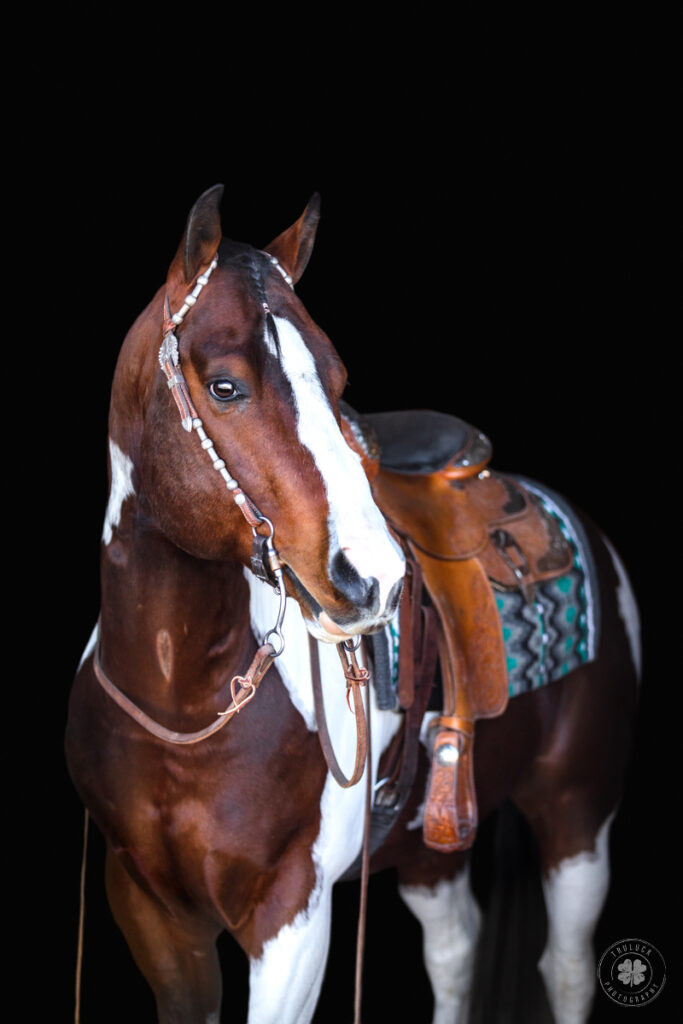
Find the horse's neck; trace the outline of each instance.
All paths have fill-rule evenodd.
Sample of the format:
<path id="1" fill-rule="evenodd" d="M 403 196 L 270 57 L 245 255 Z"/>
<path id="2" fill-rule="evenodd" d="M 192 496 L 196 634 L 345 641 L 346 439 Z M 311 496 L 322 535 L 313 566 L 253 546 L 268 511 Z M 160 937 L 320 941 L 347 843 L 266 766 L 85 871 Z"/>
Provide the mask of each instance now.
<path id="1" fill-rule="evenodd" d="M 101 562 L 102 602 L 100 630 L 102 667 L 116 685 L 149 710 L 190 717 L 220 710 L 229 703 L 229 680 L 248 666 L 256 646 L 250 629 L 248 588 L 241 566 L 195 559 L 175 546 L 139 512 L 137 505 L 127 510 L 108 541 L 104 538 Z"/>

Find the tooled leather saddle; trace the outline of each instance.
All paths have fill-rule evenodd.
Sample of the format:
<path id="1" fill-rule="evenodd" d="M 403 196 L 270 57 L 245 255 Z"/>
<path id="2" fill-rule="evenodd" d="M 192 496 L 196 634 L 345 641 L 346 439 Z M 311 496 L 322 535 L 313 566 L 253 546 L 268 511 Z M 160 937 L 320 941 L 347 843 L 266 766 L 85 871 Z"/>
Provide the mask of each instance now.
<path id="1" fill-rule="evenodd" d="M 423 835 L 426 846 L 446 852 L 467 849 L 474 842 L 478 821 L 473 762 L 475 720 L 500 715 L 508 704 L 507 660 L 494 591 L 517 589 L 531 602 L 536 584 L 564 574 L 571 569 L 573 554 L 555 519 L 546 512 L 536 496 L 511 477 L 488 469 L 493 449 L 486 435 L 458 418 L 438 412 L 419 410 L 362 415 L 344 404 L 341 424 L 347 441 L 360 455 L 377 503 L 405 551 L 408 568 L 402 601 L 399 703 L 406 713 L 401 746 L 389 778 L 376 795 L 371 846 L 376 848 L 393 825 L 406 799 L 416 770 L 418 737 L 433 680 L 437 649 L 443 689 L 443 709 L 430 723 L 431 766 L 424 812 Z"/>

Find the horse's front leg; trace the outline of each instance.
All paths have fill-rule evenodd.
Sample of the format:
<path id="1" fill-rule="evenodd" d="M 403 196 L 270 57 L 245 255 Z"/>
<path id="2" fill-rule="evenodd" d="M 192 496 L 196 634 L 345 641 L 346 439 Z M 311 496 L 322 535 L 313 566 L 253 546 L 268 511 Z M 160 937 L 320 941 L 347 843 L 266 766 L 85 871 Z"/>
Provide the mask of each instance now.
<path id="1" fill-rule="evenodd" d="M 264 943 L 258 955 L 250 956 L 250 988 L 248 1024 L 308 1024 L 313 1018 L 321 988 L 329 949 L 332 899 L 332 886 L 327 884 L 320 888 L 316 887 L 311 894 L 307 906 Z"/>
<path id="2" fill-rule="evenodd" d="M 125 937 L 136 963 L 152 989 L 156 1000 L 159 1024 L 218 1024 L 220 1019 L 221 975 L 216 945 L 219 928 L 202 920 L 171 913 L 133 880 L 114 852 L 107 853 L 106 876 L 107 893 L 112 912 Z"/>

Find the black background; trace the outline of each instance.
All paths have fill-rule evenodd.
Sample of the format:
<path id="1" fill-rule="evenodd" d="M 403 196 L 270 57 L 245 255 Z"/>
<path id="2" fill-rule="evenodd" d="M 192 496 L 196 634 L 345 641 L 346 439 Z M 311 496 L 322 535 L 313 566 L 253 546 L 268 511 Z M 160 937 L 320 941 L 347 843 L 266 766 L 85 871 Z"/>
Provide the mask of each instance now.
<path id="1" fill-rule="evenodd" d="M 659 318 L 666 291 L 660 255 L 667 214 L 663 196 L 658 53 L 634 24 L 625 38 L 589 22 L 570 43 L 559 26 L 524 25 L 493 15 L 475 30 L 463 27 L 449 47 L 436 48 L 441 25 L 427 41 L 407 19 L 399 35 L 329 27 L 311 48 L 260 46 L 258 35 L 231 36 L 228 46 L 178 27 L 141 47 L 112 45 L 107 26 L 91 27 L 90 46 L 61 51 L 43 80 L 40 110 L 30 104 L 16 146 L 32 149 L 30 207 L 38 212 L 38 249 L 33 226 L 21 232 L 44 273 L 32 295 L 39 318 L 15 379 L 31 393 L 41 471 L 21 463 L 14 508 L 39 508 L 41 528 L 28 521 L 28 572 L 21 572 L 16 591 L 32 628 L 28 651 L 41 694 L 16 714 L 39 718 L 40 737 L 29 746 L 41 771 L 19 796 L 31 827 L 25 855 L 30 881 L 22 901 L 33 993 L 49 1019 L 69 1020 L 75 947 L 82 812 L 66 773 L 61 746 L 70 681 L 99 610 L 98 549 L 106 497 L 106 408 L 116 356 L 126 330 L 163 280 L 193 202 L 206 187 L 224 181 L 223 226 L 228 237 L 264 246 L 298 217 L 314 190 L 322 194 L 322 217 L 313 258 L 296 291 L 336 346 L 349 371 L 348 401 L 361 411 L 427 407 L 451 412 L 479 426 L 494 442 L 494 466 L 541 479 L 575 501 L 608 533 L 629 569 L 642 611 L 645 669 L 638 732 L 624 802 L 613 830 L 613 887 L 596 936 L 596 954 L 619 937 L 642 937 L 658 946 L 671 967 L 675 959 L 670 911 L 675 884 L 668 859 L 675 760 L 662 738 L 677 683 L 665 589 L 680 546 L 670 504 L 669 434 L 676 413 L 668 333 Z M 544 930 L 527 833 L 514 821 L 502 841 L 494 820 L 482 828 L 476 887 L 496 924 L 487 946 L 483 1021 L 542 1021 L 545 1010 L 532 973 Z M 430 1020 L 430 995 L 420 960 L 418 927 L 395 897 L 390 874 L 371 886 L 367 964 L 367 1019 Z M 89 865 L 83 1023 L 154 1019 L 149 996 L 106 909 L 101 879 L 102 843 L 93 832 Z M 332 950 L 318 1021 L 351 1020 L 356 888 L 347 885 L 338 896 Z M 224 948 L 237 1021 L 246 999 L 246 969 L 227 941 Z M 492 854 L 500 842 L 522 881 L 510 889 Z M 674 979 L 644 1015 L 647 1020 L 669 1019 Z M 598 995 L 593 1021 L 620 1020 L 623 1012 Z M 496 1000 L 495 991 L 507 992 L 508 1012 Z"/>

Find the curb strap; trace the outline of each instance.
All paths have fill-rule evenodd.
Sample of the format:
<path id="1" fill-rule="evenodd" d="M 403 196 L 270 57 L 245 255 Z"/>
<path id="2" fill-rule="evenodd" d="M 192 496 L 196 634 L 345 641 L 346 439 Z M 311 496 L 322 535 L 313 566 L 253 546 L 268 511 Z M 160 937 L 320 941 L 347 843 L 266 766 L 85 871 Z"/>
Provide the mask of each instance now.
<path id="1" fill-rule="evenodd" d="M 253 698 L 261 681 L 276 657 L 276 652 L 270 643 L 263 644 L 257 651 L 245 676 L 236 676 L 231 680 L 230 687 L 232 699 L 225 711 L 218 713 L 218 717 L 211 724 L 196 732 L 184 733 L 171 730 L 156 722 L 123 693 L 107 676 L 102 668 L 98 643 L 93 660 L 94 671 L 97 679 L 102 687 L 118 706 L 147 731 L 158 738 L 171 743 L 185 745 L 197 743 L 207 738 L 222 729 L 240 709 Z"/>

